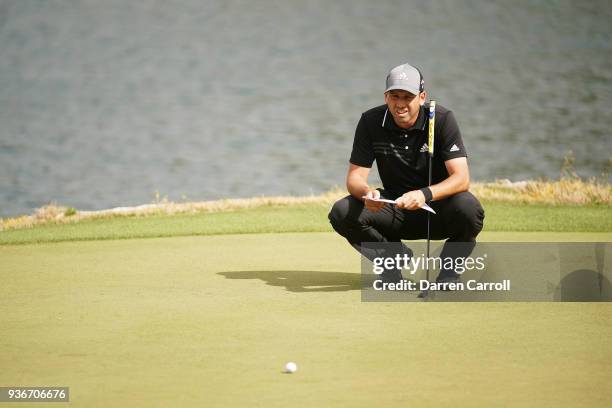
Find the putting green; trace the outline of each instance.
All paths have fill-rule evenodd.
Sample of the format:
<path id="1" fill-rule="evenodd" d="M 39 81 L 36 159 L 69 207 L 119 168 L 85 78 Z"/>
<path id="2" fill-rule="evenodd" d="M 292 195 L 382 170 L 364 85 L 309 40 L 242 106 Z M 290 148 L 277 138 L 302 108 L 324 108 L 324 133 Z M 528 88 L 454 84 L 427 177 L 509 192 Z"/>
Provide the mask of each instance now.
<path id="1" fill-rule="evenodd" d="M 0 386 L 70 386 L 71 406 L 181 407 L 280 406 L 364 407 L 419 406 L 610 406 L 612 399 L 608 378 L 612 368 L 612 305 L 592 303 L 361 303 L 360 298 L 359 256 L 340 238 L 331 233 L 234 235 L 74 242 L 0 247 L 0 368 Z M 610 234 L 537 234 L 487 233 L 482 237 L 488 240 L 610 240 Z M 285 362 L 294 360 L 299 366 L 296 374 L 282 374 Z M 59 404 L 35 404 L 54 407 Z"/>

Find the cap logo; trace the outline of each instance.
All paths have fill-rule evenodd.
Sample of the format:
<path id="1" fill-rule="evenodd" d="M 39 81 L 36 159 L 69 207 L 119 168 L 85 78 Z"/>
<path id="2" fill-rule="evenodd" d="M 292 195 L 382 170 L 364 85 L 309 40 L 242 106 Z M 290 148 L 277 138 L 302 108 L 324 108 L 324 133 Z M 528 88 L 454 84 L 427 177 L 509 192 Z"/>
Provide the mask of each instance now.
<path id="1" fill-rule="evenodd" d="M 407 74 L 405 72 L 401 72 L 400 76 L 399 74 L 399 79 L 402 80 L 407 78 Z"/>

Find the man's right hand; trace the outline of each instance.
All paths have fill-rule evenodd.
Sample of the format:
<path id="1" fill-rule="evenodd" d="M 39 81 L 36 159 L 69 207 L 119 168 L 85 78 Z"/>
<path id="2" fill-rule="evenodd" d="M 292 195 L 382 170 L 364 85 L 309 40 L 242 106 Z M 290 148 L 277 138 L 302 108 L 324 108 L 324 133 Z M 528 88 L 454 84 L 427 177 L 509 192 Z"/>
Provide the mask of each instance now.
<path id="1" fill-rule="evenodd" d="M 365 205 L 366 209 L 373 212 L 377 212 L 381 210 L 386 204 L 385 202 L 375 201 L 372 200 L 380 198 L 380 191 L 376 190 L 369 190 L 365 196 Z"/>

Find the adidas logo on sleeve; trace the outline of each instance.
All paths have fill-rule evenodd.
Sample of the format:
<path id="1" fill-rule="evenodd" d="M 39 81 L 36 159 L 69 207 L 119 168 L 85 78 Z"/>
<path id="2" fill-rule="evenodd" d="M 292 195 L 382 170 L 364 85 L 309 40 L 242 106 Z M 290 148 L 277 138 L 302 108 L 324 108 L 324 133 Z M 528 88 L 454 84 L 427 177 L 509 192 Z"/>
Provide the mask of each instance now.
<path id="1" fill-rule="evenodd" d="M 451 152 L 455 152 L 460 151 L 460 148 L 455 144 L 453 144 L 453 145 L 450 149 L 449 151 Z"/>

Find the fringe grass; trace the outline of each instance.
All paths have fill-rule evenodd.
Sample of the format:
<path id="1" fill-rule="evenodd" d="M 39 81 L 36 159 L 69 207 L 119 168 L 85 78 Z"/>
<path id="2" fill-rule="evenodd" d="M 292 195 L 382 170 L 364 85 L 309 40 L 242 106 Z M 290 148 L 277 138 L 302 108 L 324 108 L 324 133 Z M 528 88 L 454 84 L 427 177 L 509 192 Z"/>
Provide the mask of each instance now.
<path id="1" fill-rule="evenodd" d="M 84 220 L 120 217 L 143 217 L 155 215 L 170 215 L 182 213 L 202 213 L 223 212 L 275 206 L 317 205 L 330 206 L 336 200 L 346 195 L 346 191 L 339 187 L 322 194 L 300 197 L 289 196 L 263 197 L 180 203 L 171 202 L 165 198 L 154 203 L 131 207 L 121 207 L 97 211 L 79 211 L 71 207 L 63 207 L 52 203 L 38 209 L 32 214 L 12 218 L 0 219 L 0 231 L 22 229 L 52 223 L 56 224 L 75 223 Z M 502 180 L 486 183 L 473 183 L 470 190 L 483 202 L 496 202 L 520 204 L 561 205 L 599 205 L 608 206 L 612 205 L 612 187 L 607 179 L 593 179 L 583 180 L 572 174 L 557 181 L 530 181 L 512 182 L 508 180 Z"/>

